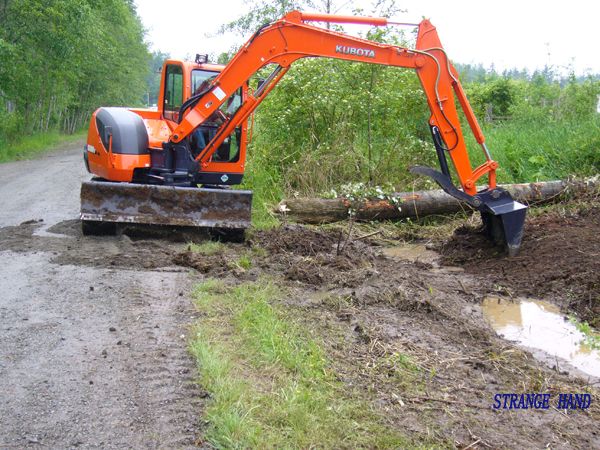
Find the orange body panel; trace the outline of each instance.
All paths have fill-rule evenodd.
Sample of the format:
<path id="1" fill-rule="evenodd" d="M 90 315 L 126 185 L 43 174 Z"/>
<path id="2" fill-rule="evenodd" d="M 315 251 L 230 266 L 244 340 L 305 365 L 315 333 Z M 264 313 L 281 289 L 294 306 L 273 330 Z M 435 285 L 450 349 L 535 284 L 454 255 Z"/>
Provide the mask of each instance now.
<path id="1" fill-rule="evenodd" d="M 171 129 L 168 121 L 163 118 L 162 112 L 158 108 L 152 109 L 129 108 L 129 110 L 140 116 L 144 121 L 147 130 L 149 142 L 149 147 L 152 148 L 158 149 L 162 148 L 162 143 L 169 140 Z"/>
<path id="2" fill-rule="evenodd" d="M 150 148 L 159 149 L 162 147 L 162 143 L 169 140 L 171 130 L 168 125 L 167 121 L 163 119 L 144 119 L 144 123 L 145 123 L 148 134 Z"/>
<path id="3" fill-rule="evenodd" d="M 112 181 L 131 182 L 133 177 L 133 172 L 135 168 L 146 167 L 150 167 L 150 155 L 134 155 L 113 153 L 104 147 L 97 129 L 96 122 L 96 113 L 94 113 L 91 119 L 88 134 L 86 150 L 88 163 L 90 171 L 97 176 Z"/>
<path id="4" fill-rule="evenodd" d="M 131 111 L 135 113 L 144 119 L 150 119 L 157 120 L 162 119 L 162 115 L 158 108 L 127 108 Z"/>
<path id="5" fill-rule="evenodd" d="M 151 162 L 150 155 L 139 155 L 117 154 L 113 154 L 110 163 L 107 163 L 107 159 L 101 157 L 98 158 L 88 153 L 88 159 L 91 172 L 98 176 L 107 180 L 123 182 L 131 182 L 133 178 L 134 169 L 142 167 L 150 167 Z"/>

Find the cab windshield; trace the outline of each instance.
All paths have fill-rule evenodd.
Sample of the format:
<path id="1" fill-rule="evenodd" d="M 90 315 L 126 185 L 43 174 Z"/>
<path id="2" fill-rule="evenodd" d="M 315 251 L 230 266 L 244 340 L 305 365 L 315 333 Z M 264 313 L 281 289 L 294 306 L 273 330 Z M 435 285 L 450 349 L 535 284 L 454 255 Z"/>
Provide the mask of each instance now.
<path id="1" fill-rule="evenodd" d="M 233 93 L 220 107 L 218 112 L 213 113 L 211 117 L 200 126 L 196 130 L 193 134 L 194 153 L 199 153 L 216 134 L 217 130 L 222 123 L 234 115 L 242 104 L 242 89 L 240 88 Z M 232 162 L 237 161 L 239 157 L 241 128 L 238 127 L 226 138 L 223 143 L 212 156 L 212 161 L 227 162 Z M 210 71 L 198 69 L 193 69 L 191 79 L 192 95 L 202 92 L 219 73 L 214 71 Z"/>

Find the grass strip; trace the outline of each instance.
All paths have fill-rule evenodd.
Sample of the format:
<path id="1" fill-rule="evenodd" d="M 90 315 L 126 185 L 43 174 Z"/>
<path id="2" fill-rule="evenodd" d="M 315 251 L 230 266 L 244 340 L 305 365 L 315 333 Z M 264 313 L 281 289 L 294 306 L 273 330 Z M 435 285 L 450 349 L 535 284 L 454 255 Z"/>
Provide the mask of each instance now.
<path id="1" fill-rule="evenodd" d="M 196 304 L 204 319 L 196 326 L 189 348 L 197 360 L 201 385 L 209 392 L 211 399 L 206 412 L 209 427 L 204 438 L 217 448 L 403 448 L 412 447 L 411 442 L 395 430 L 386 427 L 384 418 L 380 416 L 364 401 L 353 395 L 335 376 L 320 345 L 284 311 L 278 302 L 286 293 L 272 281 L 262 279 L 228 288 L 221 280 L 209 280 L 197 286 L 194 293 Z"/>
<path id="2" fill-rule="evenodd" d="M 0 142 L 0 163 L 20 160 L 31 159 L 39 155 L 69 143 L 84 139 L 86 135 L 87 131 L 86 130 L 70 135 L 62 134 L 56 131 L 27 136 L 16 142 Z"/>
<path id="3" fill-rule="evenodd" d="M 192 252 L 199 253 L 206 256 L 211 256 L 223 252 L 225 249 L 225 245 L 219 241 L 215 241 L 209 240 L 198 244 L 191 242 L 188 245 L 188 250 Z"/>

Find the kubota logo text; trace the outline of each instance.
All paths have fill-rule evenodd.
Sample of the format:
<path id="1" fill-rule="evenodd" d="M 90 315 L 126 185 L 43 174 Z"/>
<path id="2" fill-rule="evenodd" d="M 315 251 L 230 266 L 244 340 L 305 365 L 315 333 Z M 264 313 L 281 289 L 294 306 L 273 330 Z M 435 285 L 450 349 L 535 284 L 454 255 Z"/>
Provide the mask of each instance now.
<path id="1" fill-rule="evenodd" d="M 336 53 L 339 53 L 351 55 L 362 56 L 370 58 L 375 58 L 375 54 L 374 50 L 369 49 L 357 48 L 348 46 L 340 45 L 336 45 Z"/>

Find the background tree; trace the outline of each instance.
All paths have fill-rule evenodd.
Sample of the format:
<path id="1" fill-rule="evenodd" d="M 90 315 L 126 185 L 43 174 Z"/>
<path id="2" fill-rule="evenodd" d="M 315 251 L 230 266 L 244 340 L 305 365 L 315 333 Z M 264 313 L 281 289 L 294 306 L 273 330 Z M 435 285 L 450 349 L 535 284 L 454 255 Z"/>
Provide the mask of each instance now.
<path id="1" fill-rule="evenodd" d="M 147 91 L 146 103 L 150 106 L 157 104 L 160 86 L 161 72 L 163 64 L 166 59 L 170 58 L 170 54 L 159 51 L 153 51 L 151 57 L 151 59 L 149 64 L 150 68 L 146 79 Z"/>
<path id="2" fill-rule="evenodd" d="M 0 94 L 3 100 L 0 104 L 0 144 L 18 136 L 56 129 L 71 133 L 85 125 L 92 111 L 102 105 L 140 105 L 145 89 L 145 79 L 148 71 L 149 55 L 144 39 L 143 28 L 131 1 L 119 0 L 4 0 L 0 5 Z"/>

